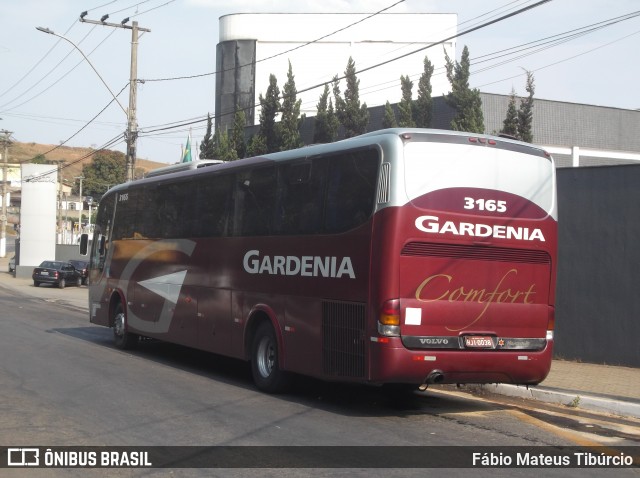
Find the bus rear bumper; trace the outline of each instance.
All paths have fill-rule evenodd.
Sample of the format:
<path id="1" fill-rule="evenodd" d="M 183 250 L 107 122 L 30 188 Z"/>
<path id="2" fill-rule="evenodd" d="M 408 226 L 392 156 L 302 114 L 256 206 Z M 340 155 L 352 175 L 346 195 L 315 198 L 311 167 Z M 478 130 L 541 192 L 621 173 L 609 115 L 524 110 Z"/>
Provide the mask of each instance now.
<path id="1" fill-rule="evenodd" d="M 528 385 L 534 385 L 543 381 L 549 373 L 552 359 L 553 341 L 549 340 L 545 348 L 538 351 L 514 350 L 410 350 L 401 345 L 400 339 L 393 338 L 387 343 L 372 343 L 371 352 L 370 381 L 374 383 L 404 383 L 420 385 L 432 383 L 453 384 L 476 383 L 502 383 Z"/>

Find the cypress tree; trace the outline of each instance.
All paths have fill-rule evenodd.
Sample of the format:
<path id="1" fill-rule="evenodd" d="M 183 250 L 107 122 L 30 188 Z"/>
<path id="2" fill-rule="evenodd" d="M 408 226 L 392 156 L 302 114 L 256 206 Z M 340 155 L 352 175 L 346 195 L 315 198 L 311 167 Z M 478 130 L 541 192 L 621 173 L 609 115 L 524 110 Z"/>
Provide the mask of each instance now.
<path id="1" fill-rule="evenodd" d="M 516 94 L 513 88 L 510 97 L 506 116 L 503 122 L 503 127 L 500 132 L 500 133 L 519 138 L 518 125 L 518 112 L 516 106 Z"/>
<path id="2" fill-rule="evenodd" d="M 245 114 L 243 110 L 237 110 L 234 119 L 234 125 L 230 139 L 230 145 L 236 152 L 237 159 L 246 157 L 247 148 L 244 137 L 244 131 L 246 124 L 246 119 Z"/>
<path id="3" fill-rule="evenodd" d="M 356 76 L 355 62 L 350 56 L 345 73 L 345 77 L 347 84 L 344 99 L 341 96 L 337 74 L 334 78 L 333 83 L 333 91 L 335 99 L 335 103 L 336 115 L 345 132 L 345 137 L 349 138 L 366 132 L 369 120 L 369 115 L 366 103 L 360 105 L 359 94 L 359 81 Z"/>
<path id="4" fill-rule="evenodd" d="M 426 128 L 430 127 L 433 114 L 433 108 L 432 91 L 431 78 L 435 68 L 425 55 L 424 62 L 424 70 L 420 78 L 418 85 L 418 95 L 414 105 L 414 118 L 417 127 Z"/>
<path id="5" fill-rule="evenodd" d="M 212 120 L 210 115 L 208 113 L 207 118 L 207 127 L 205 135 L 201 144 L 200 145 L 200 150 L 199 159 L 214 159 L 214 152 L 215 144 L 214 139 L 212 135 Z"/>
<path id="6" fill-rule="evenodd" d="M 301 100 L 297 98 L 297 91 L 294 77 L 292 70 L 291 62 L 290 61 L 287 76 L 287 81 L 284 86 L 283 92 L 281 126 L 280 130 L 281 136 L 281 150 L 288 150 L 298 148 L 304 145 L 301 138 L 300 129 L 304 116 L 300 118 L 300 112 Z"/>
<path id="7" fill-rule="evenodd" d="M 452 62 L 445 50 L 446 70 L 448 79 L 452 88 L 450 93 L 445 97 L 446 101 L 456 112 L 451 124 L 452 130 L 480 133 L 484 133 L 484 121 L 481 107 L 482 105 L 479 89 L 469 89 L 470 64 L 468 47 L 465 45 L 462 54 L 460 63 L 456 62 Z"/>
<path id="8" fill-rule="evenodd" d="M 412 114 L 413 105 L 412 96 L 412 91 L 413 83 L 408 76 L 400 76 L 402 94 L 402 98 L 398 106 L 399 115 L 398 124 L 401 127 L 414 127 L 415 125 Z"/>
<path id="9" fill-rule="evenodd" d="M 264 97 L 260 93 L 259 100 L 261 107 L 260 117 L 259 121 L 260 127 L 258 135 L 263 136 L 267 154 L 281 150 L 281 144 L 280 125 L 276 123 L 276 117 L 281 109 L 281 105 L 279 99 L 280 91 L 277 85 L 277 79 L 274 74 L 270 74 L 269 81 L 269 86 Z"/>
<path id="10" fill-rule="evenodd" d="M 527 77 L 526 86 L 526 90 L 528 94 L 528 97 L 522 100 L 518 112 L 518 123 L 519 139 L 529 143 L 533 142 L 532 121 L 533 123 L 533 108 L 535 87 L 533 73 L 529 71 L 526 71 Z"/>
<path id="11" fill-rule="evenodd" d="M 329 97 L 329 87 L 326 83 L 324 90 L 319 99 L 317 106 L 317 112 L 315 120 L 313 143 L 329 143 L 335 141 L 337 137 L 338 121 L 334 111 L 332 101 Z"/>
<path id="12" fill-rule="evenodd" d="M 218 131 L 214 134 L 215 142 L 215 150 L 214 154 L 215 158 L 225 161 L 232 161 L 238 159 L 236 151 L 232 146 L 230 141 L 229 136 L 226 131 L 222 132 Z"/>
<path id="13" fill-rule="evenodd" d="M 384 116 L 383 115 L 382 128 L 393 128 L 398 126 L 396 120 L 394 111 L 388 100 L 385 105 Z"/>

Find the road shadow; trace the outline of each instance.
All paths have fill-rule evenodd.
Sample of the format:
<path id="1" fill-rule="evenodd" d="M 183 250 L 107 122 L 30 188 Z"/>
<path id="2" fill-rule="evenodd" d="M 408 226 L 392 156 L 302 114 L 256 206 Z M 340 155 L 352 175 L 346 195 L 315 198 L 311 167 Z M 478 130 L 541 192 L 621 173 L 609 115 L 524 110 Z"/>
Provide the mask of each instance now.
<path id="1" fill-rule="evenodd" d="M 391 416 L 396 417 L 405 417 L 419 415 L 436 415 L 493 411 L 505 408 L 500 405 L 449 393 L 455 387 L 435 386 L 423 392 L 417 391 L 413 392 L 390 390 L 384 387 L 359 384 L 329 382 L 309 377 L 294 375 L 289 393 L 274 395 L 276 399 L 289 401 L 346 416 L 375 417 Z M 50 331 L 58 333 L 112 350 L 116 353 L 124 353 L 207 378 L 213 381 L 249 390 L 257 391 L 252 379 L 250 367 L 248 362 L 153 339 L 142 339 L 134 350 L 121 351 L 113 345 L 111 329 L 99 326 L 56 328 Z"/>

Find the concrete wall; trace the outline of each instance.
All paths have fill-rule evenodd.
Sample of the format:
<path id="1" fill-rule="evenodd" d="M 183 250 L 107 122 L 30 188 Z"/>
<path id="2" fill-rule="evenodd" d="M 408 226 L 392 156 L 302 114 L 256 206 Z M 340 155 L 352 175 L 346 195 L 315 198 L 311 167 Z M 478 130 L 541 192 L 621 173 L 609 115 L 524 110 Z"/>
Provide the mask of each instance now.
<path id="1" fill-rule="evenodd" d="M 575 359 L 587 362 L 640 367 L 640 289 L 640 187 L 640 165 L 558 169 L 559 240 L 556 321 L 556 356 L 567 359 Z"/>

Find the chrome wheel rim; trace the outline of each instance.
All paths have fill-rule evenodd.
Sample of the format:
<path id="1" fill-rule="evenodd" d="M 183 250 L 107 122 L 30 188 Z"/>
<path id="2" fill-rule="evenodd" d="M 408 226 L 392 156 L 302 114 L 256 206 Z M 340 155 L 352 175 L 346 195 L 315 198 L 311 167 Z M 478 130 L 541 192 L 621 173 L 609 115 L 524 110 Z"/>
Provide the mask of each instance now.
<path id="1" fill-rule="evenodd" d="M 125 330 L 125 317 L 123 312 L 122 312 L 118 314 L 117 314 L 114 319 L 114 334 L 119 337 L 123 337 Z"/>
<path id="2" fill-rule="evenodd" d="M 275 344 L 267 337 L 263 337 L 258 346 L 256 361 L 258 370 L 261 376 L 265 378 L 270 376 L 274 368 L 276 357 L 276 353 Z"/>

